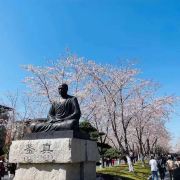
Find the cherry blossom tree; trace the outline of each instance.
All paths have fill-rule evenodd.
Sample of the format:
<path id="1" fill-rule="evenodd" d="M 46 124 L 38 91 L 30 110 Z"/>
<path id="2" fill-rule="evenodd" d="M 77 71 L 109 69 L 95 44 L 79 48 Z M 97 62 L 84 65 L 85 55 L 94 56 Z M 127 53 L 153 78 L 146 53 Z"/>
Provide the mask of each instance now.
<path id="1" fill-rule="evenodd" d="M 37 108 L 40 107 L 47 112 L 47 107 L 53 102 L 59 100 L 57 89 L 58 85 L 62 83 L 67 83 L 70 87 L 70 93 L 75 95 L 78 99 L 81 107 L 82 115 L 82 119 L 88 120 L 99 132 L 104 132 L 105 136 L 102 137 L 104 142 L 107 141 L 122 153 L 129 155 L 129 150 L 134 149 L 135 145 L 139 148 L 140 156 L 144 156 L 152 150 L 157 144 L 162 145 L 160 139 L 164 141 L 169 141 L 169 136 L 164 125 L 172 111 L 172 106 L 176 99 L 172 96 L 157 97 L 157 93 L 158 85 L 152 82 L 140 79 L 138 75 L 140 71 L 134 67 L 133 63 L 123 63 L 117 66 L 97 64 L 97 63 L 69 54 L 61 58 L 56 61 L 52 62 L 47 66 L 42 67 L 30 65 L 23 66 L 23 68 L 29 72 L 30 76 L 26 77 L 24 81 L 28 88 L 27 96 L 32 99 Z"/>
<path id="2" fill-rule="evenodd" d="M 157 98 L 155 97 L 157 90 L 158 85 L 155 83 L 148 81 L 142 81 L 140 86 L 139 87 L 141 88 L 138 88 L 134 89 L 135 93 L 135 95 L 133 99 L 132 99 L 134 103 L 131 104 L 134 109 L 134 114 L 130 129 L 132 130 L 133 134 L 137 139 L 138 149 L 139 147 L 139 153 L 143 163 L 144 165 L 144 156 L 147 155 L 147 148 L 148 150 L 148 155 L 150 152 L 149 141 L 149 137 L 151 134 L 156 135 L 153 142 L 150 143 L 154 145 L 157 143 L 157 139 L 161 137 L 160 134 L 161 131 L 164 130 L 164 123 L 169 119 L 169 115 L 172 110 L 172 105 L 173 105 L 175 101 L 175 97 L 171 96 Z M 155 131 L 157 128 L 157 126 L 160 130 L 156 132 L 157 133 L 151 131 Z M 149 147 L 145 148 L 145 146 Z"/>

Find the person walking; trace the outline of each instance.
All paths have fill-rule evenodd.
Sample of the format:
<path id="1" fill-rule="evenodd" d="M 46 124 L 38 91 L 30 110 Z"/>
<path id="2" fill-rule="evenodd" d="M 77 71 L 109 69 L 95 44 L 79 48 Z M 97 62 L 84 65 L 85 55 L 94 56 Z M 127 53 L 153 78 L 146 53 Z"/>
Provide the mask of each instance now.
<path id="1" fill-rule="evenodd" d="M 163 156 L 161 156 L 163 155 L 159 156 L 157 163 L 158 163 L 158 167 L 159 173 L 161 180 L 164 180 L 165 176 L 166 169 L 165 166 L 165 162 Z"/>
<path id="2" fill-rule="evenodd" d="M 169 171 L 170 179 L 171 180 L 173 180 L 173 175 L 175 166 L 174 161 L 173 161 L 171 156 L 169 154 L 168 158 L 167 163 L 166 163 L 168 171 Z"/>
<path id="3" fill-rule="evenodd" d="M 2 176 L 3 178 L 5 174 L 5 168 L 2 160 L 0 160 L 0 180 L 1 180 Z"/>
<path id="4" fill-rule="evenodd" d="M 179 155 L 176 159 L 175 164 L 176 167 L 180 167 L 180 157 Z"/>
<path id="5" fill-rule="evenodd" d="M 8 168 L 8 175 L 11 180 L 15 175 L 15 173 L 17 166 L 17 164 L 13 163 L 9 163 Z"/>
<path id="6" fill-rule="evenodd" d="M 106 163 L 106 167 L 109 167 L 109 164 L 110 162 L 108 157 L 105 161 Z"/>
<path id="7" fill-rule="evenodd" d="M 111 159 L 111 166 L 114 166 L 115 160 L 116 159 Z"/>
<path id="8" fill-rule="evenodd" d="M 158 180 L 158 167 L 156 166 L 158 166 L 157 162 L 154 158 L 154 156 L 151 156 L 151 161 L 150 159 L 149 164 L 151 168 L 152 176 L 152 180 L 156 180 L 154 179 Z"/>

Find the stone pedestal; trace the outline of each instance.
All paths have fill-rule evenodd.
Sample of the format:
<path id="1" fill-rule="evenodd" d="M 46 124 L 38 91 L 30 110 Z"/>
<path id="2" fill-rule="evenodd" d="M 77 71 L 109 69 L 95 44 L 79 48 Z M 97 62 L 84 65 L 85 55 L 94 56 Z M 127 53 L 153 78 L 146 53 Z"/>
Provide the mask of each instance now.
<path id="1" fill-rule="evenodd" d="M 97 144 L 93 141 L 74 138 L 56 138 L 54 139 L 47 139 L 25 140 L 13 141 L 10 148 L 9 161 L 12 163 L 18 163 L 19 167 L 16 171 L 14 180 L 96 180 L 96 160 L 97 162 L 99 157 L 98 155 Z"/>

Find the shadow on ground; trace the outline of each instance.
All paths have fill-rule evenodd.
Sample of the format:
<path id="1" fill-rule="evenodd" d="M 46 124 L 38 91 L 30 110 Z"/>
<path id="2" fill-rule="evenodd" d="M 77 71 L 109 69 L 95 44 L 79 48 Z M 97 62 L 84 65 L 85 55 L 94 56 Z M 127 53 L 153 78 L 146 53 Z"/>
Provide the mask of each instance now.
<path id="1" fill-rule="evenodd" d="M 99 176 L 100 178 L 101 176 L 102 180 L 133 180 L 130 178 L 124 178 L 123 176 L 123 178 L 116 176 L 105 174 L 97 173 L 97 180 Z"/>

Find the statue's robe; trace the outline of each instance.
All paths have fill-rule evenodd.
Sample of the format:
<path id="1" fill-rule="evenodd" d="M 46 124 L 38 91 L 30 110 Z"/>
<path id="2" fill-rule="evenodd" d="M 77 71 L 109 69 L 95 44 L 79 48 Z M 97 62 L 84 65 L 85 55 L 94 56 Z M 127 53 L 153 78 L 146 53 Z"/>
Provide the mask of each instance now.
<path id="1" fill-rule="evenodd" d="M 69 130 L 78 130 L 79 128 L 79 121 L 81 114 L 80 108 L 76 97 L 72 96 L 68 96 L 68 98 L 63 102 L 54 102 L 51 107 L 49 111 L 48 117 L 46 122 L 42 123 L 32 124 L 31 127 L 31 131 L 34 132 L 45 132 L 50 131 Z"/>

